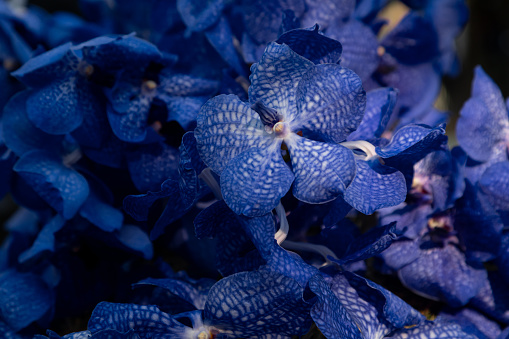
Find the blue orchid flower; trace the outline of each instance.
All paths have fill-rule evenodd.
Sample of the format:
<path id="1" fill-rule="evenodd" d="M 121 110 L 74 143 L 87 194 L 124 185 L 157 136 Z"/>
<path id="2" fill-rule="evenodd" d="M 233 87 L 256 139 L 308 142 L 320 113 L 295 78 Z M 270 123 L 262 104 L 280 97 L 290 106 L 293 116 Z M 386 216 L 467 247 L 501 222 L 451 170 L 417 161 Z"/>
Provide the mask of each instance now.
<path id="1" fill-rule="evenodd" d="M 201 108 L 195 133 L 199 153 L 206 164 L 221 177 L 221 188 L 225 201 L 236 213 L 255 216 L 266 214 L 276 206 L 279 200 L 289 189 L 295 178 L 293 194 L 301 200 L 313 203 L 320 203 L 332 200 L 342 193 L 352 180 L 355 170 L 352 152 L 343 146 L 330 143 L 323 143 L 300 137 L 297 132 L 305 130 L 315 133 L 327 141 L 340 142 L 360 124 L 365 105 L 365 94 L 359 79 L 353 72 L 338 65 L 326 64 L 317 66 L 295 53 L 287 46 L 274 43 L 269 46 L 260 62 L 252 66 L 251 85 L 249 91 L 250 105 L 242 102 L 235 96 L 219 96 L 212 99 Z M 279 152 L 284 141 L 292 157 L 293 173 L 284 162 Z"/>

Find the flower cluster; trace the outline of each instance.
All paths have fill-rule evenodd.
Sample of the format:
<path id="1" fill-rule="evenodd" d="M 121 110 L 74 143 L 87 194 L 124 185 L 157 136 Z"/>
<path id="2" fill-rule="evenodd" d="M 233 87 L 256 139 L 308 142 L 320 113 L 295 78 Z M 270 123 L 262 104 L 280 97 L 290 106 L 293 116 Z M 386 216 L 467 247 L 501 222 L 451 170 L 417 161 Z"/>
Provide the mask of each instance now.
<path id="1" fill-rule="evenodd" d="M 392 5 L 389 1 L 351 0 L 156 1 L 80 0 L 81 16 L 64 12 L 50 14 L 34 6 L 19 8 L 0 0 L 1 115 L 0 120 L 0 195 L 18 206 L 5 223 L 0 250 L 0 330 L 6 338 L 248 338 L 289 338 L 303 335 L 331 338 L 506 338 L 509 330 L 509 109 L 498 87 L 480 66 L 476 69 L 471 98 L 464 105 L 456 126 L 458 145 L 450 150 L 444 128 L 449 114 L 433 109 L 443 75 L 455 76 L 459 67 L 453 41 L 466 23 L 469 14 L 463 0 L 400 1 L 406 13 L 395 25 L 382 18 Z"/>

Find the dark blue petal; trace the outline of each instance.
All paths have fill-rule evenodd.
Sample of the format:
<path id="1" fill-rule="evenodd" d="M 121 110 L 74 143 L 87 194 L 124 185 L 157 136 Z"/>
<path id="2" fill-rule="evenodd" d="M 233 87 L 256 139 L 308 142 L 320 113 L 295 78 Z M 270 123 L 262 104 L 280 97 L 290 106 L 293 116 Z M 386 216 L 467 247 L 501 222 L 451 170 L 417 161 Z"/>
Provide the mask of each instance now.
<path id="1" fill-rule="evenodd" d="M 502 113 L 506 114 L 505 119 L 498 118 L 479 97 L 473 97 L 466 102 L 461 110 L 459 118 L 456 127 L 456 133 L 458 142 L 468 155 L 474 159 L 483 162 L 488 160 L 493 156 L 496 151 L 496 144 L 501 143 L 509 139 L 509 127 L 503 127 L 505 124 L 509 126 L 509 122 L 507 116 L 507 109 Z"/>
<path id="2" fill-rule="evenodd" d="M 403 284 L 420 295 L 436 300 L 442 300 L 454 307 L 462 306 L 477 294 L 487 279 L 486 271 L 481 267 L 473 267 L 465 263 L 465 255 L 452 245 L 447 245 L 443 248 L 438 247 L 422 250 L 419 258 L 403 268 L 399 271 L 399 276 Z"/>
<path id="3" fill-rule="evenodd" d="M 202 0 L 198 1 L 182 0 L 177 0 L 177 8 L 184 22 L 189 30 L 198 32 L 203 31 L 212 26 L 219 19 L 222 14 L 223 9 L 225 5 L 225 0 Z"/>
<path id="4" fill-rule="evenodd" d="M 2 123 L 3 140 L 8 148 L 12 150 L 16 155 L 21 156 L 22 154 L 34 149 L 45 149 L 49 151 L 58 151 L 63 138 L 60 136 L 49 135 L 36 128 L 28 119 L 25 106 L 27 98 L 31 95 L 31 91 L 25 91 L 14 95 L 4 109 Z"/>
<path id="5" fill-rule="evenodd" d="M 334 22 L 341 22 L 351 16 L 355 8 L 355 0 L 339 0 L 341 1 L 331 0 L 324 1 L 322 0 L 305 0 L 307 9 L 302 18 L 303 27 L 308 27 L 315 24 L 319 24 L 323 29 L 327 29 L 328 25 Z"/>
<path id="6" fill-rule="evenodd" d="M 419 242 L 416 240 L 403 239 L 395 242 L 381 254 L 385 264 L 392 270 L 398 270 L 403 267 L 418 259 L 420 254 L 419 249 Z"/>
<path id="7" fill-rule="evenodd" d="M 286 44 L 295 52 L 316 64 L 327 63 L 338 63 L 341 57 L 342 47 L 338 41 L 329 38 L 318 32 L 319 27 L 316 25 L 309 29 L 295 29 L 287 32 L 281 35 L 276 42 L 280 44 Z"/>
<path id="8" fill-rule="evenodd" d="M 204 162 L 216 173 L 220 174 L 226 166 L 228 162 L 242 152 L 252 147 L 266 147 L 272 142 L 272 138 L 265 132 L 264 127 L 257 113 L 251 109 L 249 105 L 240 101 L 235 95 L 219 95 L 208 101 L 201 109 L 197 119 L 197 127 L 194 132 L 199 153 Z"/>
<path id="9" fill-rule="evenodd" d="M 45 132 L 51 134 L 65 134 L 74 130 L 80 126 L 83 121 L 84 113 L 80 106 L 80 92 L 77 87 L 78 85 L 76 78 L 64 78 L 52 82 L 46 86 L 39 89 L 33 92 L 26 102 L 26 109 L 28 117 L 33 124 Z"/>
<path id="10" fill-rule="evenodd" d="M 199 239 L 204 238 L 217 238 L 216 255 L 216 266 L 218 270 L 224 277 L 239 272 L 257 269 L 264 261 L 261 257 L 258 251 L 250 250 L 254 247 L 251 240 L 247 235 L 242 225 L 237 218 L 237 215 L 231 211 L 223 201 L 219 201 L 204 210 L 195 218 L 194 222 L 196 234 Z M 272 234 L 273 240 L 274 228 L 272 231 L 267 233 Z M 264 233 L 264 230 L 259 231 Z"/>
<path id="11" fill-rule="evenodd" d="M 362 338 L 362 334 L 338 298 L 333 293 L 329 285 L 320 274 L 317 274 L 311 278 L 309 284 L 310 289 L 318 296 L 318 300 L 313 307 L 311 311 L 311 315 L 315 323 L 322 333 L 328 338 L 338 338 L 353 339 Z"/>
<path id="12" fill-rule="evenodd" d="M 125 333 L 131 330 L 145 337 L 172 338 L 179 334 L 183 334 L 185 326 L 171 317 L 171 316 L 159 310 L 156 306 L 151 305 L 119 304 L 102 302 L 97 305 L 92 314 L 88 323 L 88 329 L 94 335 L 103 330 L 116 330 L 121 333 Z"/>
<path id="13" fill-rule="evenodd" d="M 446 312 L 441 312 L 439 316 L 443 319 L 448 321 L 457 323 L 461 326 L 463 331 L 473 335 L 480 339 L 498 338 L 501 332 L 500 327 L 497 323 L 487 318 L 481 314 L 469 308 L 464 308 L 459 310 L 446 310 Z"/>
<path id="14" fill-rule="evenodd" d="M 189 130 L 193 128 L 196 123 L 197 117 L 201 108 L 206 102 L 210 97 L 180 97 L 162 96 L 157 97 L 165 102 L 168 112 L 168 116 L 167 121 L 177 121 L 185 130 Z"/>
<path id="15" fill-rule="evenodd" d="M 225 201 L 230 208 L 237 214 L 243 214 L 250 217 L 260 216 L 270 212 L 276 207 L 280 199 L 288 192 L 294 179 L 293 173 L 283 160 L 280 151 L 279 143 L 275 143 L 267 149 L 253 148 L 243 152 L 230 161 L 221 175 L 221 190 Z"/>
<path id="16" fill-rule="evenodd" d="M 13 168 L 38 194 L 42 198 L 52 207 L 60 213 L 64 218 L 69 219 L 73 217 L 86 199 L 89 193 L 89 187 L 85 178 L 77 172 L 63 165 L 53 154 L 43 151 L 30 151 L 22 156 Z"/>
<path id="17" fill-rule="evenodd" d="M 324 203 L 334 199 L 345 191 L 346 187 L 350 184 L 354 177 L 356 168 L 353 152 L 345 147 L 336 144 L 322 143 L 300 137 L 294 134 L 291 139 L 286 140 L 287 145 L 290 152 L 293 169 L 295 176 L 295 180 L 293 188 L 293 193 L 295 197 L 302 201 L 310 203 Z"/>
<path id="18" fill-rule="evenodd" d="M 120 140 L 128 142 L 141 142 L 146 138 L 147 134 L 149 109 L 152 102 L 152 98 L 144 95 L 140 95 L 133 100 L 125 112 L 116 112 L 114 108 L 110 105 L 108 105 L 108 119 L 111 127 L 114 133 Z"/>
<path id="19" fill-rule="evenodd" d="M 305 5 L 304 0 L 284 0 L 272 1 L 255 0 L 251 1 L 242 1 L 243 18 L 246 31 L 254 41 L 256 45 L 264 44 L 277 39 L 277 35 L 281 24 L 284 10 L 290 10 L 294 12 L 296 17 L 300 17 L 305 10 Z"/>
<path id="20" fill-rule="evenodd" d="M 169 178 L 176 179 L 178 176 L 178 150 L 163 143 L 153 143 L 148 145 L 140 146 L 134 151 L 129 153 L 127 156 L 128 167 L 131 178 L 136 187 L 140 192 L 155 191 L 160 186 L 162 182 Z"/>
<path id="21" fill-rule="evenodd" d="M 369 231 L 351 242 L 345 255 L 338 260 L 332 260 L 342 265 L 344 265 L 353 262 L 367 259 L 380 253 L 389 247 L 398 236 L 394 221 L 394 223 L 381 227 L 377 227 Z"/>
<path id="22" fill-rule="evenodd" d="M 20 273 L 14 270 L 8 270 L 0 274 L 0 313 L 3 321 L 8 324 L 11 329 L 18 331 L 26 327 L 31 323 L 40 319 L 52 308 L 54 302 L 52 292 L 43 280 L 37 275 L 30 273 Z"/>
<path id="23" fill-rule="evenodd" d="M 69 66 L 70 60 L 75 61 L 76 57 L 69 53 L 71 45 L 71 43 L 67 43 L 60 46 L 27 61 L 24 65 L 11 74 L 15 77 L 29 87 L 42 87 L 55 79 L 60 79 L 65 78 L 75 71 Z"/>
<path id="24" fill-rule="evenodd" d="M 154 192 L 150 191 L 145 194 L 137 195 L 130 195 L 125 198 L 123 202 L 123 207 L 126 212 L 137 221 L 144 221 L 148 219 L 149 210 L 153 203 L 159 199 L 171 196 L 171 195 L 179 193 L 179 189 L 178 182 L 172 179 L 168 179 L 161 184 L 161 189 Z"/>
<path id="25" fill-rule="evenodd" d="M 273 250 L 266 266 L 262 268 L 264 270 L 277 273 L 293 279 L 300 284 L 301 288 L 305 288 L 310 278 L 318 272 L 316 268 L 308 264 L 299 256 L 295 253 L 286 250 L 279 246 L 274 246 Z"/>
<path id="26" fill-rule="evenodd" d="M 323 137 L 326 141 L 339 142 L 344 141 L 348 135 L 358 127 L 362 120 L 366 103 L 366 94 L 362 87 L 360 78 L 352 71 L 339 65 L 326 64 L 313 67 L 303 76 L 297 87 L 296 98 L 298 113 L 291 116 L 290 123 L 293 128 L 303 127 Z"/>
<path id="27" fill-rule="evenodd" d="M 381 43 L 387 53 L 388 53 L 401 63 L 405 64 L 414 65 L 431 61 L 439 55 L 438 46 L 438 37 L 436 32 L 430 21 L 425 18 L 414 11 L 410 11 L 384 38 Z"/>
<path id="28" fill-rule="evenodd" d="M 98 194 L 100 192 L 95 192 L 91 189 L 89 196 L 83 204 L 79 212 L 80 215 L 105 232 L 111 232 L 120 229 L 122 226 L 124 217 L 121 211 L 115 208 L 110 204 L 106 202 L 104 198 Z"/>
<path id="29" fill-rule="evenodd" d="M 475 339 L 475 337 L 462 331 L 461 327 L 455 323 L 450 323 L 441 321 L 438 319 L 434 322 L 428 321 L 418 326 L 407 329 L 403 329 L 390 336 L 385 338 L 400 339 L 411 339 L 430 338 L 459 339 Z"/>
<path id="30" fill-rule="evenodd" d="M 391 140 L 391 142 L 385 146 L 376 148 L 377 154 L 382 157 L 387 165 L 395 167 L 404 166 L 410 164 L 414 164 L 430 152 L 438 149 L 446 142 L 447 138 L 445 135 L 445 125 L 438 126 L 434 128 L 424 125 L 410 124 L 398 130 Z"/>
<path id="31" fill-rule="evenodd" d="M 121 244 L 125 246 L 129 249 L 142 254 L 145 259 L 152 259 L 154 252 L 153 246 L 147 234 L 138 227 L 133 225 L 123 225 L 122 227 L 115 235 L 118 240 Z"/>
<path id="32" fill-rule="evenodd" d="M 245 337 L 258 336 L 264 334 L 276 334 L 289 336 L 294 335 L 301 335 L 307 332 L 311 321 L 309 314 L 310 305 L 302 300 L 302 289 L 295 280 L 276 273 L 263 271 L 237 273 L 221 280 L 211 288 L 204 311 L 205 318 L 211 320 L 215 323 L 227 326 L 235 337 Z"/>
<path id="33" fill-rule="evenodd" d="M 357 165 L 356 174 L 352 182 L 347 188 L 344 194 L 344 198 L 346 202 L 359 211 L 365 214 L 371 214 L 378 209 L 385 207 L 394 206 L 404 201 L 406 197 L 406 187 L 405 178 L 403 174 L 395 169 L 387 166 L 382 166 L 377 158 L 369 161 L 357 160 Z"/>
<path id="34" fill-rule="evenodd" d="M 471 301 L 472 306 L 499 321 L 505 324 L 509 324 L 509 291 L 507 288 L 507 282 L 503 279 L 502 279 L 498 272 L 495 271 L 487 273 L 489 278 L 485 280 L 479 292 Z"/>
<path id="35" fill-rule="evenodd" d="M 234 38 L 229 24 L 226 18 L 221 17 L 216 25 L 204 32 L 208 40 L 229 66 L 233 68 L 238 74 L 244 77 L 247 77 L 246 67 L 238 53 L 233 42 Z"/>
<path id="36" fill-rule="evenodd" d="M 368 92 L 366 96 L 366 109 L 362 121 L 356 130 L 348 136 L 347 140 L 368 140 L 380 137 L 385 130 L 396 103 L 398 91 L 392 88 L 380 88 Z"/>
<path id="37" fill-rule="evenodd" d="M 159 85 L 163 92 L 171 96 L 187 97 L 188 96 L 207 96 L 215 94 L 219 87 L 219 81 L 207 79 L 186 74 L 175 73 L 168 69 L 164 69 L 160 72 L 159 79 Z"/>
<path id="38" fill-rule="evenodd" d="M 31 247 L 25 251 L 20 255 L 18 259 L 20 263 L 24 263 L 30 261 L 32 261 L 36 259 L 46 252 L 55 252 L 55 233 L 62 229 L 66 221 L 59 215 L 57 215 L 49 221 L 46 225 L 44 225 Z"/>
<path id="39" fill-rule="evenodd" d="M 249 88 L 249 98 L 251 105 L 259 101 L 268 107 L 274 109 L 280 114 L 288 120 L 296 115 L 297 93 L 297 85 L 303 76 L 314 64 L 291 50 L 289 46 L 270 43 L 267 47 L 260 61 L 250 67 L 252 73 L 250 77 L 251 85 Z"/>
<path id="40" fill-rule="evenodd" d="M 72 48 L 77 52 L 83 53 L 83 59 L 93 65 L 97 65 L 100 69 L 109 71 L 113 70 L 128 69 L 143 69 L 151 62 L 160 62 L 162 57 L 161 52 L 153 45 L 145 40 L 136 37 L 131 34 L 123 36 L 104 36 L 93 39 Z"/>
<path id="41" fill-rule="evenodd" d="M 334 22 L 326 31 L 327 36 L 338 41 L 342 44 L 343 48 L 341 63 L 342 66 L 352 69 L 361 78 L 363 82 L 369 78 L 378 67 L 379 59 L 377 53 L 377 49 L 379 45 L 376 36 L 373 32 L 370 27 L 359 21 L 355 20 L 350 20 L 345 24 Z"/>
<path id="42" fill-rule="evenodd" d="M 506 106 L 501 92 L 499 88 L 480 66 L 476 66 L 474 78 L 472 85 L 472 97 L 480 99 L 485 104 L 493 119 L 499 123 L 507 122 L 508 120 L 507 106 Z"/>
<path id="43" fill-rule="evenodd" d="M 147 278 L 133 285 L 135 287 L 142 285 L 153 285 L 162 288 L 188 302 L 197 309 L 200 310 L 204 309 L 205 304 L 209 290 L 215 282 L 215 280 L 204 278 L 193 282 L 189 278 L 185 281 L 178 279 L 173 279 L 167 278 L 161 279 Z"/>
<path id="44" fill-rule="evenodd" d="M 377 73 L 376 78 L 383 86 L 392 87 L 399 90 L 398 101 L 400 108 L 400 125 L 404 125 L 413 122 L 420 122 L 416 118 L 429 111 L 439 94 L 441 83 L 441 74 L 432 63 L 425 63 L 413 66 L 409 66 L 400 64 L 394 64 L 390 62 L 387 64 L 383 62 L 380 66 L 381 71 Z"/>

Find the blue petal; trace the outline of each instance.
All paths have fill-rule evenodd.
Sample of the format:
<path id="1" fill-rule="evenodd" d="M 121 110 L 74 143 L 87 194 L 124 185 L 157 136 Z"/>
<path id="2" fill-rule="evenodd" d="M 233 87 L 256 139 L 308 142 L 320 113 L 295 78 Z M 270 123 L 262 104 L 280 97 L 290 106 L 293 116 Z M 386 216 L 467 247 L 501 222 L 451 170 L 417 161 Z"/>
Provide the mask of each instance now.
<path id="1" fill-rule="evenodd" d="M 333 293 L 329 285 L 320 274 L 317 274 L 310 279 L 309 288 L 318 296 L 318 300 L 313 307 L 311 311 L 311 315 L 317 326 L 324 335 L 328 338 L 336 338 L 355 339 L 363 337 L 359 329 L 338 298 Z"/>
<path id="2" fill-rule="evenodd" d="M 418 240 L 412 240 L 404 239 L 395 242 L 381 254 L 385 264 L 392 270 L 398 270 L 403 267 L 409 264 L 418 259 L 420 253 L 419 248 L 419 244 Z"/>
<path id="3" fill-rule="evenodd" d="M 431 61 L 439 55 L 438 46 L 438 37 L 436 32 L 430 21 L 426 18 L 413 11 L 409 11 L 401 20 L 384 38 L 380 43 L 390 55 L 400 62 L 404 64 L 414 65 Z"/>
<path id="4" fill-rule="evenodd" d="M 453 307 L 459 307 L 464 305 L 473 297 L 477 294 L 487 279 L 486 271 L 482 268 L 475 268 L 465 263 L 465 255 L 452 245 L 446 245 L 443 249 L 438 247 L 422 250 L 419 258 L 403 268 L 399 271 L 399 277 L 403 284 L 420 295 L 436 300 L 441 300 L 446 302 Z"/>
<path id="5" fill-rule="evenodd" d="M 4 109 L 2 123 L 3 140 L 8 148 L 14 152 L 19 156 L 33 149 L 45 149 L 49 151 L 58 151 L 63 138 L 59 136 L 48 135 L 37 128 L 31 123 L 27 116 L 25 105 L 27 98 L 31 96 L 31 91 L 25 91 L 14 95 Z"/>
<path id="6" fill-rule="evenodd" d="M 80 215 L 105 232 L 111 232 L 120 229 L 122 226 L 124 217 L 121 211 L 115 208 L 110 204 L 104 201 L 104 198 L 92 190 L 91 190 L 87 200 L 83 204 L 79 212 Z"/>
<path id="7" fill-rule="evenodd" d="M 162 183 L 159 191 L 150 191 L 145 194 L 137 195 L 130 195 L 124 198 L 123 205 L 124 210 L 133 218 L 138 221 L 146 221 L 148 218 L 149 210 L 153 203 L 159 199 L 171 196 L 173 194 L 178 194 L 179 190 L 178 182 L 172 179 L 168 179 Z"/>
<path id="8" fill-rule="evenodd" d="M 229 66 L 233 68 L 240 76 L 247 77 L 246 67 L 238 53 L 233 42 L 234 38 L 229 24 L 226 18 L 221 17 L 216 25 L 204 32 L 208 40 Z"/>
<path id="9" fill-rule="evenodd" d="M 231 211 L 223 201 L 219 201 L 204 210 L 195 218 L 194 222 L 196 234 L 199 239 L 204 238 L 217 238 L 216 255 L 216 267 L 221 274 L 225 277 L 235 273 L 257 269 L 264 261 L 261 257 L 258 251 L 248 251 L 253 247 L 252 242 L 239 222 L 236 214 Z M 274 229 L 270 233 L 273 239 Z"/>
<path id="10" fill-rule="evenodd" d="M 459 118 L 456 127 L 456 133 L 458 142 L 468 155 L 474 159 L 483 162 L 488 160 L 493 156 L 496 151 L 496 144 L 509 140 L 509 127 L 502 127 L 505 125 L 509 126 L 509 123 L 506 110 L 503 112 L 506 114 L 505 119 L 497 118 L 496 114 L 489 110 L 488 106 L 478 97 L 473 97 L 466 102 L 461 110 Z"/>
<path id="11" fill-rule="evenodd" d="M 303 27 L 307 27 L 318 23 L 323 29 L 327 29 L 328 25 L 334 22 L 341 22 L 351 16 L 355 8 L 355 0 L 329 0 L 325 1 L 321 0 L 307 0 L 305 1 L 307 9 L 302 18 Z"/>
<path id="12" fill-rule="evenodd" d="M 497 338 L 501 332 L 500 327 L 497 323 L 487 318 L 481 314 L 469 308 L 464 308 L 459 310 L 448 310 L 439 314 L 440 318 L 449 321 L 457 323 L 462 327 L 463 331 L 476 336 L 478 338 Z"/>
<path id="13" fill-rule="evenodd" d="M 153 285 L 164 289 L 170 293 L 175 295 L 188 302 L 199 310 L 205 309 L 204 308 L 208 292 L 215 282 L 215 280 L 204 278 L 197 281 L 193 281 L 188 278 L 184 280 L 167 278 L 161 279 L 147 278 L 133 285 L 133 286 L 146 285 Z"/>
<path id="14" fill-rule="evenodd" d="M 263 271 L 237 273 L 221 280 L 211 288 L 204 311 L 205 318 L 209 319 L 216 323 L 228 327 L 235 337 L 244 337 L 259 336 L 263 334 L 276 334 L 289 336 L 294 335 L 301 335 L 307 332 L 311 321 L 309 314 L 310 305 L 302 300 L 302 289 L 295 280 L 276 273 Z"/>
<path id="15" fill-rule="evenodd" d="M 212 26 L 219 19 L 222 14 L 223 9 L 225 5 L 225 0 L 202 0 L 198 1 L 182 0 L 177 0 L 177 8 L 184 22 L 189 30 L 197 32 L 203 31 Z"/>
<path id="16" fill-rule="evenodd" d="M 503 279 L 501 277 L 497 271 L 488 272 L 489 279 L 485 279 L 479 292 L 471 301 L 471 305 L 477 309 L 499 321 L 506 324 L 509 322 L 509 291 L 507 288 L 507 282 Z"/>
<path id="17" fill-rule="evenodd" d="M 72 48 L 77 52 L 83 53 L 83 59 L 91 64 L 96 65 L 101 69 L 110 70 L 133 69 L 143 69 L 152 62 L 160 62 L 162 57 L 161 52 L 153 45 L 145 40 L 136 37 L 132 35 L 127 35 L 123 36 L 104 36 L 93 39 Z"/>
<path id="18" fill-rule="evenodd" d="M 43 317 L 53 306 L 54 302 L 52 292 L 43 280 L 37 275 L 30 273 L 21 273 L 14 270 L 8 270 L 0 274 L 0 314 L 2 314 L 2 320 L 10 326 L 14 331 L 18 331 L 24 328 Z"/>
<path id="19" fill-rule="evenodd" d="M 264 147 L 268 145 L 272 142 L 272 138 L 265 132 L 264 127 L 257 113 L 251 109 L 249 105 L 240 101 L 235 95 L 219 95 L 208 101 L 201 109 L 197 119 L 197 127 L 194 132 L 197 143 L 198 152 L 205 163 L 217 174 L 221 173 L 229 161 L 242 152 L 252 147 Z"/>
<path id="20" fill-rule="evenodd" d="M 279 246 L 274 246 L 273 250 L 266 266 L 262 268 L 264 270 L 277 273 L 293 279 L 298 282 L 301 288 L 305 288 L 310 278 L 318 272 L 316 268 L 308 264 L 299 256 L 295 253 L 286 250 Z"/>
<path id="21" fill-rule="evenodd" d="M 66 221 L 60 215 L 56 215 L 42 228 L 34 242 L 30 248 L 25 251 L 20 255 L 18 259 L 20 263 L 24 263 L 29 261 L 33 261 L 39 257 L 47 251 L 51 252 L 55 252 L 55 233 L 62 229 Z"/>
<path id="22" fill-rule="evenodd" d="M 356 160 L 357 168 L 355 177 L 344 193 L 344 198 L 346 202 L 359 211 L 365 214 L 371 214 L 376 210 L 385 207 L 394 206 L 404 201 L 406 197 L 406 187 L 405 178 L 403 174 L 393 168 L 386 166 L 382 166 L 376 158 L 370 161 Z"/>
<path id="23" fill-rule="evenodd" d="M 274 109 L 280 114 L 288 120 L 289 117 L 296 115 L 297 93 L 297 85 L 303 76 L 314 64 L 308 60 L 291 50 L 289 46 L 270 43 L 267 47 L 260 61 L 250 67 L 252 73 L 250 77 L 251 85 L 249 88 L 249 98 L 251 105 L 259 101 L 268 107 Z"/>
<path id="24" fill-rule="evenodd" d="M 275 208 L 281 198 L 288 192 L 294 179 L 294 175 L 284 161 L 280 153 L 279 143 L 275 143 L 268 149 L 252 148 L 243 152 L 230 161 L 221 175 L 221 190 L 225 201 L 230 208 L 237 214 L 243 214 L 250 217 L 260 216 L 270 212 Z"/>
<path id="25" fill-rule="evenodd" d="M 454 339 L 475 339 L 475 337 L 462 331 L 461 327 L 457 323 L 452 323 L 444 322 L 438 319 L 434 322 L 428 321 L 418 326 L 407 329 L 403 329 L 390 336 L 385 338 L 400 339 L 411 339 L 430 338 L 437 337 L 435 338 Z"/>
<path id="26" fill-rule="evenodd" d="M 342 52 L 342 46 L 338 41 L 331 39 L 318 32 L 319 27 L 316 24 L 313 28 L 307 29 L 295 29 L 287 32 L 281 35 L 276 42 L 280 44 L 286 44 L 295 52 L 316 64 L 327 63 L 338 63 Z"/>
<path id="27" fill-rule="evenodd" d="M 295 197 L 302 201 L 309 203 L 324 203 L 332 200 L 344 192 L 353 179 L 355 174 L 355 159 L 352 151 L 340 145 L 322 143 L 300 137 L 294 134 L 292 138 L 286 140 L 291 157 L 292 164 L 295 175 L 295 182 L 293 188 L 293 193 Z"/>
<path id="28" fill-rule="evenodd" d="M 290 10 L 294 12 L 296 17 L 300 17 L 305 10 L 305 2 L 302 0 L 267 1 L 261 0 L 254 0 L 242 3 L 243 19 L 246 31 L 257 45 L 264 44 L 277 39 L 278 30 L 280 27 L 284 10 Z"/>
<path id="29" fill-rule="evenodd" d="M 391 140 L 391 142 L 385 146 L 376 148 L 376 153 L 383 158 L 386 164 L 393 167 L 404 166 L 410 164 L 414 164 L 432 151 L 437 150 L 446 142 L 447 138 L 445 135 L 445 125 L 441 125 L 434 128 L 424 125 L 410 124 L 398 130 Z"/>
<path id="30" fill-rule="evenodd" d="M 506 106 L 501 92 L 499 88 L 480 66 L 476 66 L 474 78 L 472 85 L 472 97 L 480 99 L 486 106 L 492 117 L 492 119 L 500 123 L 508 121 L 508 115 Z"/>
<path id="31" fill-rule="evenodd" d="M 380 137 L 385 130 L 396 103 L 398 91 L 392 88 L 380 88 L 368 92 L 366 96 L 366 108 L 363 119 L 357 129 L 348 136 L 347 140 L 368 140 Z"/>
<path id="32" fill-rule="evenodd" d="M 168 116 L 167 121 L 176 121 L 186 130 L 192 129 L 195 125 L 199 112 L 201 108 L 210 97 L 181 97 L 161 96 L 157 97 L 165 102 L 168 112 Z"/>
<path id="33" fill-rule="evenodd" d="M 389 247 L 398 236 L 394 222 L 388 225 L 381 227 L 377 227 L 367 232 L 350 243 L 348 250 L 343 257 L 338 260 L 332 260 L 342 265 L 344 265 L 353 262 L 367 259 L 380 253 Z"/>
<path id="34" fill-rule="evenodd" d="M 183 334 L 185 326 L 167 314 L 159 310 L 156 306 L 150 305 L 120 304 L 101 302 L 95 308 L 88 323 L 88 329 L 94 335 L 103 330 L 114 330 L 124 333 L 132 330 L 144 337 L 172 338 L 179 334 Z"/>
<path id="35" fill-rule="evenodd" d="M 207 96 L 215 94 L 219 87 L 219 82 L 215 80 L 212 80 L 185 74 L 176 73 L 168 69 L 164 69 L 160 72 L 159 79 L 159 85 L 165 93 L 171 96 L 187 97 L 188 96 Z"/>
<path id="36" fill-rule="evenodd" d="M 109 104 L 107 110 L 108 118 L 110 125 L 114 133 L 120 140 L 128 142 L 141 142 L 146 138 L 147 134 L 149 109 L 152 102 L 152 97 L 141 95 L 134 100 L 131 103 L 125 112 L 116 112 L 114 108 Z"/>
<path id="37" fill-rule="evenodd" d="M 121 229 L 115 234 L 116 238 L 125 246 L 129 249 L 142 254 L 145 259 L 152 259 L 154 252 L 153 246 L 147 234 L 138 227 L 133 225 L 123 225 Z"/>
<path id="38" fill-rule="evenodd" d="M 161 184 L 165 180 L 169 178 L 176 179 L 178 176 L 178 150 L 163 143 L 153 143 L 148 145 L 140 146 L 135 150 L 127 155 L 128 168 L 132 180 L 136 187 L 140 192 L 155 191 Z"/>
<path id="39" fill-rule="evenodd" d="M 24 154 L 18 161 L 14 167 L 14 169 L 38 194 L 42 198 L 52 207 L 66 219 L 72 218 L 76 213 L 88 196 L 89 192 L 89 187 L 85 178 L 75 171 L 63 165 L 53 154 L 43 151 L 36 150 Z"/>
<path id="40" fill-rule="evenodd" d="M 323 137 L 326 141 L 341 142 L 358 127 L 362 120 L 366 103 L 366 96 L 359 77 L 352 71 L 339 65 L 323 64 L 311 68 L 302 78 L 297 86 L 296 99 L 298 113 L 290 118 L 290 123 L 293 128 L 303 127 Z"/>
<path id="41" fill-rule="evenodd" d="M 345 24 L 338 22 L 332 23 L 326 32 L 327 36 L 340 42 L 343 47 L 343 51 L 341 65 L 354 71 L 361 78 L 363 82 L 369 78 L 377 68 L 379 62 L 379 58 L 377 54 L 377 49 L 379 45 L 376 37 L 371 28 L 360 21 L 354 20 L 350 20 Z"/>
<path id="42" fill-rule="evenodd" d="M 65 134 L 74 130 L 80 126 L 83 121 L 84 113 L 80 106 L 80 91 L 78 89 L 78 81 L 74 78 L 65 78 L 56 80 L 32 93 L 32 95 L 27 99 L 26 108 L 28 117 L 32 123 L 43 131 L 50 134 Z"/>
<path id="43" fill-rule="evenodd" d="M 67 43 L 60 46 L 27 61 L 24 65 L 11 74 L 15 77 L 29 87 L 34 87 L 39 88 L 48 84 L 48 80 L 60 79 L 65 78 L 74 71 L 69 65 L 70 62 L 75 60 L 77 57 L 68 52 L 70 51 L 71 43 Z"/>

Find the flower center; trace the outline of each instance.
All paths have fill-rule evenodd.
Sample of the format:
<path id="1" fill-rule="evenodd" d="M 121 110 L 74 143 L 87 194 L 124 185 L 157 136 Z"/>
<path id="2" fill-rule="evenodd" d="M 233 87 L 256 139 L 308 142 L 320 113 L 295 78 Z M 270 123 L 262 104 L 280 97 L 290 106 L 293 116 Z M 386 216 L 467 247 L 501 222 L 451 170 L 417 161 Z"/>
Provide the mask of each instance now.
<path id="1" fill-rule="evenodd" d="M 266 106 L 260 101 L 257 101 L 256 103 L 251 106 L 251 108 L 259 114 L 261 120 L 264 125 L 270 128 L 272 128 L 279 122 L 284 118 L 274 109 Z"/>
<path id="2" fill-rule="evenodd" d="M 284 122 L 280 121 L 282 122 L 278 122 L 273 126 L 272 130 L 274 131 L 276 137 L 279 138 L 284 138 L 288 136 L 290 132 L 290 127 L 289 129 L 288 123 Z"/>

